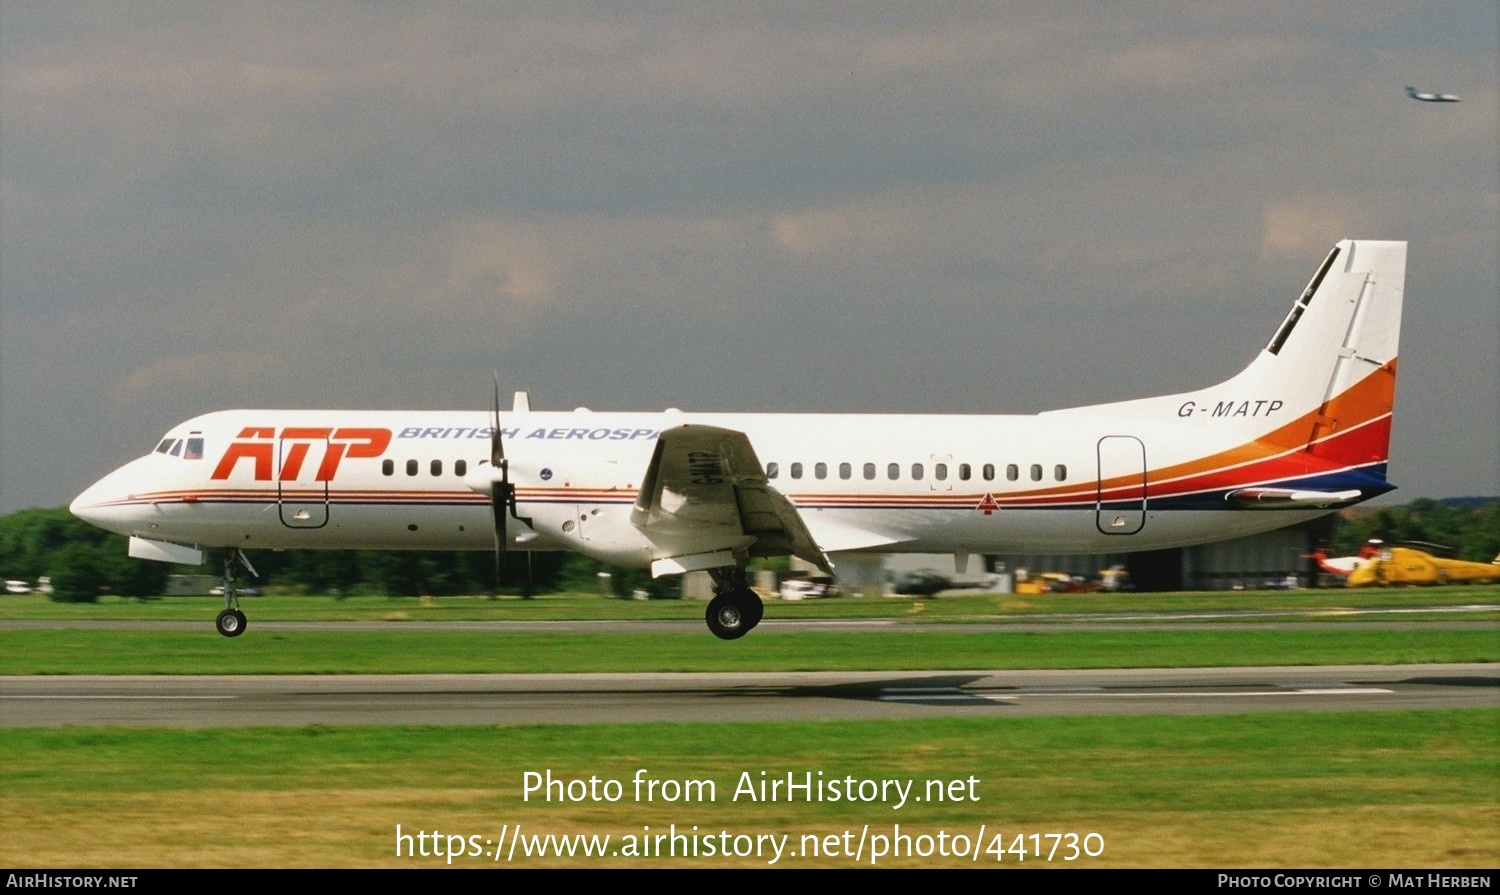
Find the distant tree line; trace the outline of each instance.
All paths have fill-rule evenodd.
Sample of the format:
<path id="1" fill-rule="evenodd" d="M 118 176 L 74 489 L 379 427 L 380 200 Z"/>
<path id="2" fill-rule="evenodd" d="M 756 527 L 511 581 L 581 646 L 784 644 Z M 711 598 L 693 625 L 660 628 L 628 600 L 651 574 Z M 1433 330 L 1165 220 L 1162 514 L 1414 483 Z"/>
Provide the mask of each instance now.
<path id="1" fill-rule="evenodd" d="M 1456 558 L 1487 563 L 1500 553 L 1500 498 L 1453 498 L 1442 500 L 1420 499 L 1404 506 L 1375 508 L 1356 512 L 1349 518 L 1339 517 L 1329 555 L 1351 555 L 1372 538 L 1387 542 L 1416 541 L 1445 546 L 1453 549 Z"/>
<path id="2" fill-rule="evenodd" d="M 94 601 L 103 588 L 120 595 L 144 597 L 161 594 L 172 568 L 165 564 L 132 559 L 127 554 L 127 540 L 122 536 L 106 532 L 75 518 L 64 508 L 50 509 L 28 509 L 0 517 L 0 573 L 6 580 L 24 579 L 34 586 L 42 576 L 50 576 L 54 599 L 72 602 Z"/>
<path id="3" fill-rule="evenodd" d="M 657 597 L 674 592 L 673 580 L 652 580 L 647 571 L 615 568 L 577 554 L 510 551 L 503 557 L 497 579 L 495 558 L 492 552 L 291 550 L 285 551 L 254 550 L 247 553 L 260 578 L 241 573 L 238 586 L 279 587 L 302 593 L 403 596 L 477 594 L 520 595 L 561 591 L 599 592 L 602 572 L 610 576 L 602 581 L 614 594 L 627 595 L 638 589 Z M 24 510 L 0 518 L 0 578 L 26 580 L 34 587 L 41 576 L 50 576 L 54 600 L 92 603 L 101 593 L 144 598 L 163 594 L 169 574 L 221 575 L 222 553 L 207 550 L 203 566 L 182 566 L 128 557 L 126 537 L 103 531 L 73 517 L 65 508 Z"/>
<path id="4" fill-rule="evenodd" d="M 619 569 L 576 554 L 509 551 L 497 576 L 494 555 L 487 552 L 290 550 L 249 552 L 261 579 L 241 578 L 241 585 L 273 586 L 303 593 L 399 596 L 477 594 L 521 595 L 561 591 L 598 592 L 604 572 L 611 592 L 624 596 L 640 589 L 655 597 L 675 593 L 676 579 L 653 580 L 645 570 Z M 75 519 L 64 508 L 23 510 L 0 518 L 0 578 L 26 580 L 34 586 L 41 576 L 50 576 L 55 600 L 91 602 L 103 593 L 144 598 L 162 594 L 169 574 L 220 574 L 222 557 L 211 551 L 202 567 L 188 567 L 128 558 L 126 539 Z M 1500 498 L 1461 498 L 1438 501 L 1423 499 L 1404 506 L 1372 509 L 1336 519 L 1330 555 L 1349 555 L 1369 540 L 1433 542 L 1453 548 L 1458 558 L 1489 562 L 1500 550 Z"/>

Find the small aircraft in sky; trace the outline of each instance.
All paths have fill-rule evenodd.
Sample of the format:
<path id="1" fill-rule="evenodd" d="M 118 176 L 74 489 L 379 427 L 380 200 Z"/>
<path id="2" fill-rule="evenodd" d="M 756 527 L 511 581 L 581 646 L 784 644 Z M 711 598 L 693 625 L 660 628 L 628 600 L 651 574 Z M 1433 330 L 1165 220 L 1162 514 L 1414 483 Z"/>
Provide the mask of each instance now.
<path id="1" fill-rule="evenodd" d="M 1386 477 L 1406 261 L 1406 242 L 1344 240 L 1333 248 L 1265 346 L 1244 370 L 1221 384 L 1176 394 L 1025 415 L 741 414 L 737 413 L 533 411 L 524 391 L 502 415 L 498 382 L 492 411 L 227 410 L 196 417 L 171 428 L 152 451 L 105 476 L 75 499 L 70 511 L 94 525 L 129 536 L 131 556 L 198 565 L 209 548 L 223 556 L 225 608 L 216 621 L 220 634 L 236 637 L 247 625 L 233 590 L 247 548 L 495 550 L 569 550 L 659 576 L 706 570 L 716 585 L 704 617 L 715 636 L 734 640 L 757 625 L 765 609 L 745 576 L 752 557 L 795 555 L 829 573 L 841 552 L 986 553 L 1111 553 L 1162 549 L 1224 540 L 1296 524 L 1393 490 Z"/>
<path id="2" fill-rule="evenodd" d="M 1458 95 L 1446 93 L 1422 92 L 1411 86 L 1406 86 L 1406 92 L 1409 97 L 1423 102 L 1442 103 L 1455 103 L 1463 101 Z"/>

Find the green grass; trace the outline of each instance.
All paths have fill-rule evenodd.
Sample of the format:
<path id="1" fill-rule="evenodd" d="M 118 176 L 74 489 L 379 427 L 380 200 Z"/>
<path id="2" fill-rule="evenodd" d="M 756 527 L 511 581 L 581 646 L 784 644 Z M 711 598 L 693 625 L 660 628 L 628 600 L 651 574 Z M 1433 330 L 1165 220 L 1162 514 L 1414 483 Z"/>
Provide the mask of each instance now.
<path id="1" fill-rule="evenodd" d="M 190 597 L 142 601 L 107 598 L 99 604 L 56 604 L 35 596 L 0 599 L 0 621 L 175 621 L 202 625 L 190 630 L 137 630 L 90 627 L 0 628 L 0 674 L 203 674 L 786 670 L 1145 667 L 1274 664 L 1375 664 L 1500 661 L 1500 638 L 1492 628 L 1418 624 L 1402 632 L 1351 623 L 1356 621 L 1495 620 L 1500 610 L 1443 614 L 1443 607 L 1476 605 L 1500 596 L 1500 588 L 1449 588 L 1397 591 L 1313 591 L 1128 595 L 960 596 L 935 599 L 840 599 L 768 604 L 769 619 L 895 617 L 918 622 L 898 628 L 786 632 L 767 625 L 740 642 L 719 642 L 700 627 L 704 604 L 690 601 L 622 601 L 572 595 L 539 599 L 258 597 L 243 601 L 251 622 L 246 635 L 229 641 L 214 634 L 210 621 L 221 605 L 216 598 Z M 405 626 L 411 621 L 693 620 L 682 632 L 588 631 L 581 632 L 421 630 Z M 1107 630 L 1070 628 L 1067 622 L 1088 622 L 1102 613 L 1251 610 L 1256 615 L 1215 619 L 1218 630 L 1188 623 L 1142 626 L 1124 621 Z M 1063 615 L 1065 622 L 1045 631 L 923 629 L 923 621 L 1022 623 Z M 280 630 L 262 626 L 267 621 L 342 621 L 388 622 L 389 630 Z M 1263 613 L 1306 612 L 1289 618 L 1322 624 L 1260 632 L 1247 623 L 1269 620 Z M 1393 605 L 1431 611 L 1397 615 L 1360 613 Z"/>
<path id="2" fill-rule="evenodd" d="M 1352 590 L 1342 588 L 1289 591 L 1224 591 L 1153 594 L 941 595 L 937 597 L 843 598 L 789 602 L 768 600 L 768 617 L 793 619 L 820 618 L 902 618 L 938 621 L 1022 621 L 1036 615 L 1230 611 L 1304 612 L 1322 610 L 1330 613 L 1389 608 L 1434 608 L 1480 604 L 1500 605 L 1500 586 Z M 702 619 L 703 602 L 676 600 L 630 601 L 564 593 L 535 599 L 468 597 L 345 597 L 266 595 L 240 601 L 252 620 L 327 621 L 620 620 Z M 38 595 L 0 596 L 0 620 L 209 620 L 223 606 L 220 597 L 173 597 L 143 600 L 105 596 L 96 604 L 53 603 Z"/>
<path id="3" fill-rule="evenodd" d="M 0 730 L 0 864 L 37 867 L 422 867 L 447 865 L 443 857 L 397 856 L 395 829 L 492 838 L 508 823 L 531 833 L 637 835 L 699 825 L 699 831 L 820 837 L 903 831 L 909 835 L 1002 834 L 1099 833 L 1105 854 L 1076 862 L 1089 867 L 1493 867 L 1500 857 L 1500 710 L 1134 717 L 975 718 L 872 722 L 444 727 L 325 727 L 194 730 L 87 728 Z M 860 634 L 759 630 L 740 642 L 722 643 L 696 627 L 680 633 L 570 633 L 411 630 L 403 620 L 691 618 L 701 622 L 702 603 L 605 601 L 596 598 L 395 600 L 267 597 L 245 600 L 251 630 L 233 641 L 212 633 L 215 600 L 192 598 L 71 606 L 0 597 L 0 618 L 192 621 L 194 629 L 0 628 L 0 673 L 262 673 L 1136 667 L 1147 666 L 1498 661 L 1500 640 L 1493 629 L 1421 624 L 1402 632 L 1344 623 L 1263 630 L 1246 624 L 1211 630 L 1200 627 L 955 631 L 906 627 Z M 1436 607 L 1494 602 L 1498 589 L 1450 588 L 1416 591 L 941 598 L 934 600 L 836 600 L 770 605 L 769 617 L 889 617 L 1026 621 L 1047 614 L 1224 609 L 1341 611 L 1395 605 Z M 738 774 L 763 772 L 940 781 L 976 779 L 978 800 L 910 805 L 733 801 Z M 714 780 L 717 799 L 696 804 L 523 800 L 522 773 L 549 770 L 557 777 L 630 781 L 640 767 L 657 780 Z M 765 866 L 765 859 L 574 859 L 518 860 L 523 866 Z M 267 630 L 259 621 L 390 620 L 389 631 Z M 932 855 L 885 859 L 881 866 L 974 866 Z M 803 856 L 780 866 L 853 866 L 850 858 Z M 493 866 L 489 860 L 459 858 L 458 866 Z M 1325 622 L 1372 618 L 1319 614 Z"/>
<path id="4" fill-rule="evenodd" d="M 178 731 L 101 729 L 0 730 L 0 804 L 9 830 L 0 842 L 0 863 L 15 866 L 442 866 L 445 858 L 396 856 L 395 829 L 492 838 L 510 823 L 533 833 L 641 834 L 644 828 L 793 836 L 874 833 L 977 835 L 981 823 L 1010 844 L 1017 833 L 1096 832 L 1104 838 L 1104 855 L 1076 862 L 1083 866 L 1493 867 L 1500 858 L 1500 714 L 1493 710 L 1417 712 L 1166 717 L 966 719 L 878 722 L 414 728 L 380 727 Z M 763 770 L 771 780 L 788 774 L 916 781 L 978 780 L 959 802 L 755 802 L 733 796 L 742 772 L 757 782 Z M 522 774 L 623 782 L 619 802 L 524 799 Z M 636 800 L 631 782 L 639 768 L 656 780 L 713 780 L 716 798 L 692 803 Z M 532 860 L 526 866 L 718 866 L 727 862 L 684 859 L 644 862 L 620 858 Z M 966 866 L 964 861 L 936 856 L 885 861 L 888 866 Z M 799 857 L 782 866 L 852 866 L 851 859 Z M 490 861 L 464 857 L 460 866 L 488 866 Z M 728 862 L 763 867 L 763 858 Z"/>
<path id="5" fill-rule="evenodd" d="M 706 633 L 646 633 L 258 631 L 228 641 L 207 628 L 197 631 L 83 630 L 76 629 L 0 630 L 0 674 L 329 674 L 352 673 L 525 673 L 548 672 L 1108 668 L 1246 665 L 1396 664 L 1446 662 L 1491 662 L 1500 659 L 1500 639 L 1493 630 L 1431 629 L 1400 631 L 1355 629 L 1254 631 L 966 632 L 774 633 L 760 630 L 737 642 L 721 642 Z"/>

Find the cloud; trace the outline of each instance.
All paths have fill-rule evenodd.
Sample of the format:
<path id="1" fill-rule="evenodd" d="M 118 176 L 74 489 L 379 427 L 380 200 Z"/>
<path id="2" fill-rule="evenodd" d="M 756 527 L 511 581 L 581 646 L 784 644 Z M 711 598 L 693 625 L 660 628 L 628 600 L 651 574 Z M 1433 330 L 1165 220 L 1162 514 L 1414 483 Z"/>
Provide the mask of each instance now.
<path id="1" fill-rule="evenodd" d="M 230 349 L 206 354 L 165 354 L 156 356 L 110 387 L 112 400 L 131 404 L 161 402 L 174 403 L 192 402 L 207 386 L 215 390 L 227 389 L 249 395 L 277 387 L 290 371 L 285 359 L 265 350 Z"/>
<path id="2" fill-rule="evenodd" d="M 1411 238 L 1413 295 L 1441 295 L 1443 313 L 1412 315 L 1403 367 L 1403 414 L 1444 406 L 1451 375 L 1423 377 L 1422 349 L 1489 364 L 1468 374 L 1480 387 L 1494 383 L 1496 132 L 1494 3 L 1463 2 L 1437 16 L 1404 3 L 1211 2 L 1189 6 L 789 4 L 314 4 L 258 1 L 226 6 L 6 3 L 0 50 L 0 273 L 4 278 L 2 473 L 32 500 L 66 499 L 59 474 L 82 486 L 84 461 L 19 449 L 34 430 L 87 454 L 94 473 L 119 459 L 117 445 L 83 436 L 106 421 L 120 443 L 143 443 L 189 413 L 244 401 L 358 406 L 484 404 L 489 369 L 560 401 L 797 409 L 1033 409 L 1137 394 L 1222 372 L 1241 325 L 1275 317 L 1336 238 Z M 1408 77 L 1465 94 L 1466 102 L 1443 110 L 1409 102 L 1400 91 Z M 1491 419 L 1466 434 L 1487 445 L 1498 439 Z M 1403 431 L 1445 432 L 1441 421 L 1414 420 Z M 1454 481 L 1462 462 L 1421 473 Z M 79 423 L 49 408 L 79 405 Z"/>
<path id="3" fill-rule="evenodd" d="M 1261 240 L 1261 258 L 1273 262 L 1303 260 L 1327 251 L 1334 243 L 1343 238 L 1369 238 L 1371 234 L 1385 233 L 1384 223 L 1361 201 L 1352 197 L 1335 195 L 1321 196 L 1311 195 L 1275 201 L 1266 205 L 1263 216 Z"/>
<path id="4" fill-rule="evenodd" d="M 524 303 L 539 303 L 555 296 L 553 284 L 560 263 L 540 241 L 534 229 L 501 221 L 466 219 L 453 224 L 449 241 L 450 260 L 444 283 L 448 295 L 476 296 L 493 295 Z"/>

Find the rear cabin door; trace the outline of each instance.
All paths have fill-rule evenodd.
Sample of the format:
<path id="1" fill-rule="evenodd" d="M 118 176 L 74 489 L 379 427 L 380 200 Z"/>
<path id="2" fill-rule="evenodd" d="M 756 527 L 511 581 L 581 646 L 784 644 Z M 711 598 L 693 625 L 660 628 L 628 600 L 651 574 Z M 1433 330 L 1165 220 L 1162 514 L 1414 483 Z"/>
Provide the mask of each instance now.
<path id="1" fill-rule="evenodd" d="M 1104 436 L 1097 444 L 1098 472 L 1096 496 L 1096 524 L 1099 531 L 1111 535 L 1129 536 L 1141 531 L 1145 524 L 1147 504 L 1147 478 L 1145 448 L 1141 440 L 1133 436 Z"/>

